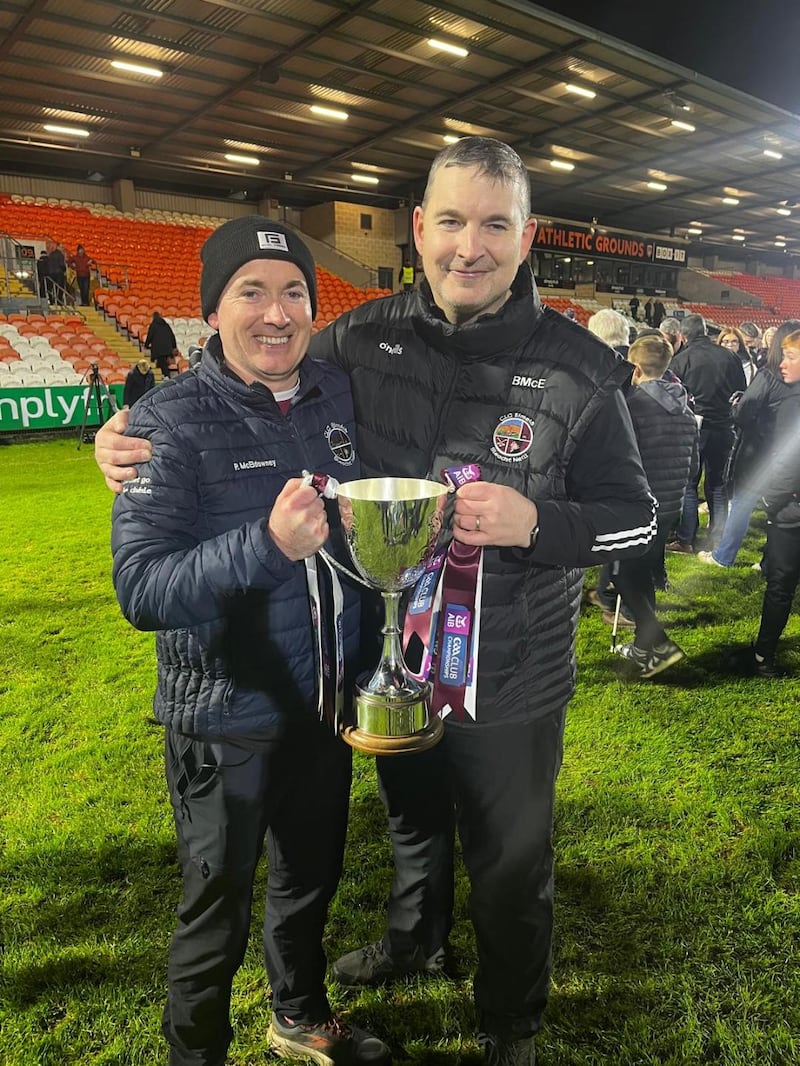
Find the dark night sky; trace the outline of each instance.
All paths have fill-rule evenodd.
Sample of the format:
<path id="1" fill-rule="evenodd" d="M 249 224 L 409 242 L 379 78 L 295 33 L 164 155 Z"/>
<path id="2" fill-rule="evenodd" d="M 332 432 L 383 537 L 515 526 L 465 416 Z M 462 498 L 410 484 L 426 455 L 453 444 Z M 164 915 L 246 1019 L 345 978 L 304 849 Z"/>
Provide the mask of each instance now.
<path id="1" fill-rule="evenodd" d="M 646 3 L 624 0 L 537 0 L 537 5 L 618 38 L 794 113 L 800 113 L 800 3 L 795 0 L 668 0 Z"/>

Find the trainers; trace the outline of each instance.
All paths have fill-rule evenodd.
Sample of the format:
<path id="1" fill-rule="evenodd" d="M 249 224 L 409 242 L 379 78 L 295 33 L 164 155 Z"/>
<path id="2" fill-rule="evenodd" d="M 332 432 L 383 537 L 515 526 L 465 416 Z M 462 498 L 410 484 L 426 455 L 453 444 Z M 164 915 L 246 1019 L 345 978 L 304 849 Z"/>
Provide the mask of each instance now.
<path id="1" fill-rule="evenodd" d="M 638 677 L 647 678 L 654 676 L 685 658 L 685 654 L 679 646 L 667 639 L 664 643 L 654 646 L 652 650 L 641 649 L 631 642 L 619 647 L 618 654 L 632 664 Z"/>
<path id="2" fill-rule="evenodd" d="M 332 967 L 332 975 L 340 984 L 352 986 L 381 984 L 413 973 L 438 974 L 443 972 L 445 956 L 444 949 L 440 949 L 418 966 L 413 963 L 402 964 L 393 959 L 386 951 L 382 939 L 349 953 L 336 961 Z"/>
<path id="3" fill-rule="evenodd" d="M 759 562 L 753 563 L 750 567 L 750 569 L 759 573 L 764 577 L 764 572 L 762 562 L 758 561 Z"/>
<path id="4" fill-rule="evenodd" d="M 484 1060 L 487 1066 L 536 1066 L 536 1054 L 534 1037 L 530 1037 L 518 1039 L 505 1039 L 492 1034 L 478 1033 L 478 1043 L 484 1052 Z"/>
<path id="5" fill-rule="evenodd" d="M 691 554 L 695 553 L 692 544 L 681 542 L 677 540 L 667 543 L 665 551 L 673 553 Z"/>
<path id="6" fill-rule="evenodd" d="M 617 623 L 618 627 L 625 628 L 635 628 L 636 622 L 624 614 L 620 611 Z M 603 622 L 610 625 L 613 625 L 615 620 L 615 611 L 610 611 L 604 610 L 602 616 Z"/>
<path id="7" fill-rule="evenodd" d="M 725 568 L 714 556 L 712 551 L 700 551 L 696 553 L 696 558 L 703 563 L 714 565 L 718 567 Z"/>
<path id="8" fill-rule="evenodd" d="M 364 1031 L 348 1025 L 334 1016 L 322 1023 L 312 1024 L 295 1023 L 273 1014 L 269 1035 L 271 1048 L 283 1055 L 302 1058 L 324 1066 L 360 1066 L 370 1064 L 386 1066 L 392 1062 L 389 1047 L 376 1037 Z"/>

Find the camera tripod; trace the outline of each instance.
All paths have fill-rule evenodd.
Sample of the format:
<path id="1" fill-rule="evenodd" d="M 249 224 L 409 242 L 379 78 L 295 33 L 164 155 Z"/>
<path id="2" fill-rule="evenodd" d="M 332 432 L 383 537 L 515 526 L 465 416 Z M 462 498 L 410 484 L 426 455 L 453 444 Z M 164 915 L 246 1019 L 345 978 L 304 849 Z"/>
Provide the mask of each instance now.
<path id="1" fill-rule="evenodd" d="M 116 401 L 99 371 L 99 366 L 95 363 L 86 370 L 81 380 L 87 382 L 89 386 L 86 394 L 82 422 L 77 446 L 79 450 L 82 443 L 93 443 L 96 434 L 96 430 L 104 424 L 103 401 L 107 403 L 109 415 L 113 415 L 118 409 Z M 97 408 L 98 426 L 87 429 L 87 423 L 93 397 Z"/>

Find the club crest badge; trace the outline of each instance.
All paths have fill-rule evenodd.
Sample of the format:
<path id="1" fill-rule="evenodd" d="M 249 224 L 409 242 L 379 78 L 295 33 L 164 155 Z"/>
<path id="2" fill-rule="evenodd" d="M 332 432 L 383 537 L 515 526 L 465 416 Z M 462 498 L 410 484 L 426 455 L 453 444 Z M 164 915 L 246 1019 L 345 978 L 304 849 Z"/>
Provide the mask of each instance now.
<path id="1" fill-rule="evenodd" d="M 494 456 L 503 462 L 516 463 L 523 461 L 530 451 L 533 443 L 534 427 L 533 420 L 518 413 L 510 413 L 503 416 L 493 431 L 493 435 L 491 451 Z"/>
<path id="2" fill-rule="evenodd" d="M 347 428 L 339 423 L 330 423 L 324 431 L 325 437 L 336 461 L 342 465 L 349 466 L 353 464 L 355 459 L 355 450 Z"/>

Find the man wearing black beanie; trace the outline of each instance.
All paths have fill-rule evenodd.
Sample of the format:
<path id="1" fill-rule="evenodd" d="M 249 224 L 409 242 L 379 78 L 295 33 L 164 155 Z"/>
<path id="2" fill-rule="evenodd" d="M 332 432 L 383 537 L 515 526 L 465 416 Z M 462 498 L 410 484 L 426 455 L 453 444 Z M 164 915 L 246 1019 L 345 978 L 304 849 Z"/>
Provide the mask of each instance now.
<path id="1" fill-rule="evenodd" d="M 184 892 L 169 955 L 169 993 L 162 1021 L 172 1066 L 223 1066 L 232 1034 L 229 1015 L 231 986 L 248 942 L 254 874 L 265 844 L 269 861 L 263 943 L 272 999 L 271 1044 L 280 1054 L 347 1066 L 384 1066 L 392 1060 L 385 1043 L 333 1016 L 324 985 L 326 961 L 321 944 L 328 905 L 340 877 L 349 798 L 351 750 L 334 732 L 327 709 L 344 699 L 337 663 L 355 659 L 358 640 L 358 593 L 345 587 L 335 620 L 342 641 L 326 643 L 312 619 L 322 615 L 319 588 L 331 576 L 316 572 L 311 560 L 330 534 L 325 503 L 300 475 L 306 467 L 345 481 L 359 476 L 350 385 L 344 372 L 306 357 L 316 305 L 316 270 L 309 249 L 289 228 L 259 215 L 228 221 L 209 237 L 202 251 L 201 296 L 204 316 L 215 331 L 196 369 L 145 395 L 131 412 L 130 432 L 151 441 L 154 455 L 114 503 L 112 540 L 114 585 L 123 611 L 133 626 L 157 633 L 158 678 L 154 714 L 166 728 L 166 773 L 176 830 Z"/>

